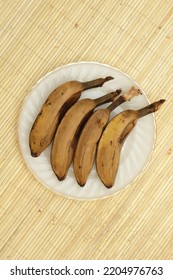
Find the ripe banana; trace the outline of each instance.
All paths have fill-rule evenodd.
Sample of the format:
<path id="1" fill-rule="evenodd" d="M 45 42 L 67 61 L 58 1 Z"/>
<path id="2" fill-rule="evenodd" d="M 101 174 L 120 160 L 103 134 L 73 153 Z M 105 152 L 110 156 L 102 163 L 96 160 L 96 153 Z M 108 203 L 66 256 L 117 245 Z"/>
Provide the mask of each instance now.
<path id="1" fill-rule="evenodd" d="M 121 95 L 110 105 L 106 108 L 101 109 L 97 109 L 90 117 L 87 121 L 85 125 L 82 129 L 80 136 L 78 140 L 76 149 L 75 151 L 73 163 L 74 173 L 77 181 L 80 186 L 84 186 L 90 173 L 94 163 L 97 145 L 104 128 L 109 120 L 110 114 L 112 111 L 114 109 L 122 103 L 132 98 L 140 93 L 140 90 L 135 88 L 136 87 L 132 87 L 126 92 Z"/>
<path id="2" fill-rule="evenodd" d="M 118 114 L 118 115 L 111 119 L 107 125 L 102 135 L 98 144 L 96 159 L 96 166 L 98 174 L 100 178 L 103 183 L 107 188 L 111 188 L 114 184 L 119 165 L 120 153 L 124 142 L 126 138 L 130 132 L 133 128 L 138 119 L 146 115 L 157 111 L 164 102 L 166 100 L 162 99 L 155 102 L 139 110 L 127 110 Z"/>
<path id="3" fill-rule="evenodd" d="M 68 109 L 70 107 L 80 98 L 82 92 L 88 89 L 102 86 L 106 82 L 114 78 L 111 77 L 107 77 L 105 78 L 101 78 L 94 80 L 86 82 L 72 81 L 67 82 L 62 84 L 51 93 L 43 105 L 40 112 L 36 118 L 30 132 L 29 139 L 29 144 L 32 156 L 37 157 L 46 149 L 51 142 L 53 138 L 58 125 L 61 119 L 64 114 Z"/>
<path id="4" fill-rule="evenodd" d="M 51 155 L 51 162 L 52 168 L 54 172 L 57 176 L 59 180 L 65 179 L 67 172 L 72 161 L 74 152 L 76 145 L 77 139 L 81 128 L 96 106 L 109 102 L 114 98 L 120 94 L 121 90 L 117 90 L 116 92 L 113 92 L 96 99 L 88 99 L 90 98 L 83 99 L 77 102 L 67 111 L 62 120 L 56 132 L 52 146 Z"/>

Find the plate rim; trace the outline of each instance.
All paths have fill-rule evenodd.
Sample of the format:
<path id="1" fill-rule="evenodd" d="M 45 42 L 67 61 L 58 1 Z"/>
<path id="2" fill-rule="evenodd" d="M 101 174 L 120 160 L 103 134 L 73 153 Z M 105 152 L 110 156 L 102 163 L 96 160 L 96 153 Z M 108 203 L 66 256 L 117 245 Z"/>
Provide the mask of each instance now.
<path id="1" fill-rule="evenodd" d="M 23 151 L 21 147 L 20 134 L 20 129 L 21 115 L 24 106 L 27 101 L 28 98 L 31 93 L 44 79 L 58 70 L 61 69 L 71 66 L 74 66 L 80 64 L 86 64 L 100 65 L 117 71 L 131 80 L 142 90 L 149 104 L 151 104 L 151 103 L 146 93 L 136 80 L 128 74 L 120 69 L 116 67 L 110 65 L 106 63 L 103 63 L 95 61 L 89 61 L 81 60 L 83 61 L 79 61 L 73 62 L 59 66 L 48 72 L 43 76 L 38 79 L 34 85 L 30 87 L 27 91 L 27 95 L 26 95 L 21 103 L 20 108 L 18 115 L 17 122 L 17 132 L 18 144 L 20 152 L 24 161 L 25 165 L 34 178 L 45 188 L 51 191 L 55 194 L 59 196 L 73 200 L 82 201 L 96 201 L 111 198 L 116 195 L 117 195 L 121 192 L 127 190 L 128 187 L 136 182 L 142 175 L 145 172 L 149 165 L 153 156 L 154 151 L 155 149 L 157 138 L 157 131 L 156 118 L 154 113 L 152 113 L 153 117 L 154 131 L 153 135 L 154 134 L 151 153 L 150 154 L 146 163 L 137 176 L 129 183 L 126 186 L 119 190 L 113 193 L 106 195 L 102 197 L 91 198 L 77 197 L 73 197 L 72 195 L 64 194 L 52 188 L 42 181 L 33 171 L 28 165 L 25 158 Z"/>

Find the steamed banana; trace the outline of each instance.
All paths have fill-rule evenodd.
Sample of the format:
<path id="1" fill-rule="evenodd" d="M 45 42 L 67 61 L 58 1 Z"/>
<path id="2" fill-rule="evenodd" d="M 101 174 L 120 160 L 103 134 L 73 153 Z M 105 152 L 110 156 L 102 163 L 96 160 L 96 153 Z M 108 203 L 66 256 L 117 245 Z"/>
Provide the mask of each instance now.
<path id="1" fill-rule="evenodd" d="M 107 188 L 111 188 L 114 184 L 119 165 L 120 153 L 124 142 L 126 138 L 130 132 L 133 128 L 138 119 L 144 116 L 157 111 L 164 102 L 166 100 L 162 99 L 159 101 L 157 101 L 141 109 L 137 110 L 127 110 L 120 113 L 109 121 L 102 135 L 98 144 L 96 159 L 96 166 L 97 172 L 100 178 L 103 183 Z"/>
<path id="2" fill-rule="evenodd" d="M 63 118 L 56 132 L 52 146 L 51 153 L 51 162 L 52 168 L 59 180 L 65 179 L 67 172 L 72 161 L 74 152 L 76 145 L 76 141 L 78 137 L 79 132 L 84 123 L 91 114 L 95 107 L 110 101 L 114 98 L 120 94 L 121 90 L 117 90 L 116 92 L 113 92 L 96 99 L 91 99 L 87 98 L 79 101 L 74 104 L 66 113 Z"/>
<path id="3" fill-rule="evenodd" d="M 29 144 L 32 156 L 35 157 L 39 156 L 48 146 L 51 142 L 53 138 L 58 125 L 62 117 L 69 107 L 71 107 L 80 97 L 82 92 L 88 89 L 102 86 L 106 82 L 114 78 L 111 77 L 105 77 L 107 78 L 102 78 L 86 82 L 72 81 L 67 82 L 61 85 L 52 92 L 47 99 L 43 105 L 40 112 L 35 120 L 30 132 L 29 139 Z"/>
<path id="4" fill-rule="evenodd" d="M 131 99 L 132 97 L 137 96 L 140 92 L 140 90 L 135 88 L 136 87 L 131 87 L 127 93 L 124 93 L 117 98 L 113 103 L 106 108 L 102 109 L 97 109 L 91 116 L 86 123 L 81 132 L 77 145 L 74 156 L 73 165 L 74 173 L 77 181 L 80 186 L 84 186 L 90 173 L 94 163 L 97 145 L 104 128 L 106 125 L 109 119 L 111 111 L 124 102 Z"/>

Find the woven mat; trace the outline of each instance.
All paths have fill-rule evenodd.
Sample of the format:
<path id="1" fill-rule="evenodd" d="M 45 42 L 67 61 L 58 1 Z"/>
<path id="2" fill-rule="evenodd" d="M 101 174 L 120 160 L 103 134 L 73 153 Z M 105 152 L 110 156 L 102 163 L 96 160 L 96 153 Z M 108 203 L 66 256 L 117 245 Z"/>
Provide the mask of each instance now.
<path id="1" fill-rule="evenodd" d="M 0 259 L 173 259 L 173 254 L 173 142 L 173 96 L 173 9 L 172 0 L 161 1 L 137 0 L 133 1 L 121 0 L 79 0 L 65 1 L 55 0 L 22 0 L 12 1 L 1 1 L 0 32 L 0 58 L 1 118 L 0 129 L 1 143 L 0 160 L 1 164 L 0 189 L 0 217 Z M 96 201 L 79 201 L 66 198 L 56 194 L 46 188 L 34 178 L 26 166 L 20 152 L 17 133 L 17 122 L 22 103 L 32 86 L 43 76 L 48 72 L 62 65 L 78 61 L 95 61 L 108 64 L 118 68 L 127 73 L 137 81 L 148 95 L 151 102 L 164 97 L 167 101 L 156 116 L 157 130 L 157 137 L 155 149 L 149 165 L 144 173 L 133 183 L 127 189 L 112 197 Z"/>

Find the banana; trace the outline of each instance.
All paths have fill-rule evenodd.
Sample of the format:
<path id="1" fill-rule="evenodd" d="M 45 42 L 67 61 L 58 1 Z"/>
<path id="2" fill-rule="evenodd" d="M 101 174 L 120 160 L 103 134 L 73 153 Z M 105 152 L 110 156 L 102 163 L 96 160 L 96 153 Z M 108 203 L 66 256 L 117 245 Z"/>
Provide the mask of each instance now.
<path id="1" fill-rule="evenodd" d="M 100 178 L 103 183 L 107 188 L 111 188 L 114 184 L 116 176 L 118 169 L 121 150 L 124 142 L 126 138 L 129 134 L 138 120 L 139 118 L 143 117 L 148 114 L 156 112 L 165 101 L 166 100 L 162 99 L 155 102 L 141 109 L 137 110 L 127 110 L 120 113 L 110 120 L 105 129 L 99 141 L 97 149 L 96 162 L 96 166 L 97 172 Z"/>
<path id="2" fill-rule="evenodd" d="M 43 105 L 40 112 L 36 118 L 31 129 L 29 137 L 29 144 L 32 156 L 37 157 L 46 149 L 51 142 L 53 138 L 58 125 L 61 119 L 64 114 L 68 109 L 70 107 L 80 98 L 82 92 L 88 89 L 102 86 L 106 82 L 114 78 L 108 76 L 105 78 L 101 78 L 94 80 L 86 82 L 72 81 L 67 82 L 62 84 L 51 93 Z"/>
<path id="3" fill-rule="evenodd" d="M 77 181 L 80 186 L 84 186 L 90 173 L 94 163 L 97 145 L 104 128 L 108 122 L 111 112 L 118 106 L 122 103 L 136 96 L 140 93 L 140 90 L 135 88 L 136 87 L 132 87 L 126 92 L 121 95 L 110 105 L 106 108 L 101 109 L 97 109 L 90 117 L 87 121 L 85 125 L 82 129 L 80 136 L 78 140 L 76 149 L 74 154 L 73 165 L 74 173 Z"/>
<path id="4" fill-rule="evenodd" d="M 80 130 L 84 123 L 92 112 L 95 107 L 110 101 L 114 98 L 120 94 L 121 90 L 119 90 L 110 93 L 96 99 L 90 99 L 88 98 L 80 100 L 77 102 L 67 111 L 57 129 L 52 146 L 51 153 L 51 162 L 52 168 L 59 180 L 64 180 L 66 176 L 67 172 L 72 161 L 74 152 L 76 145 L 77 140 Z"/>

